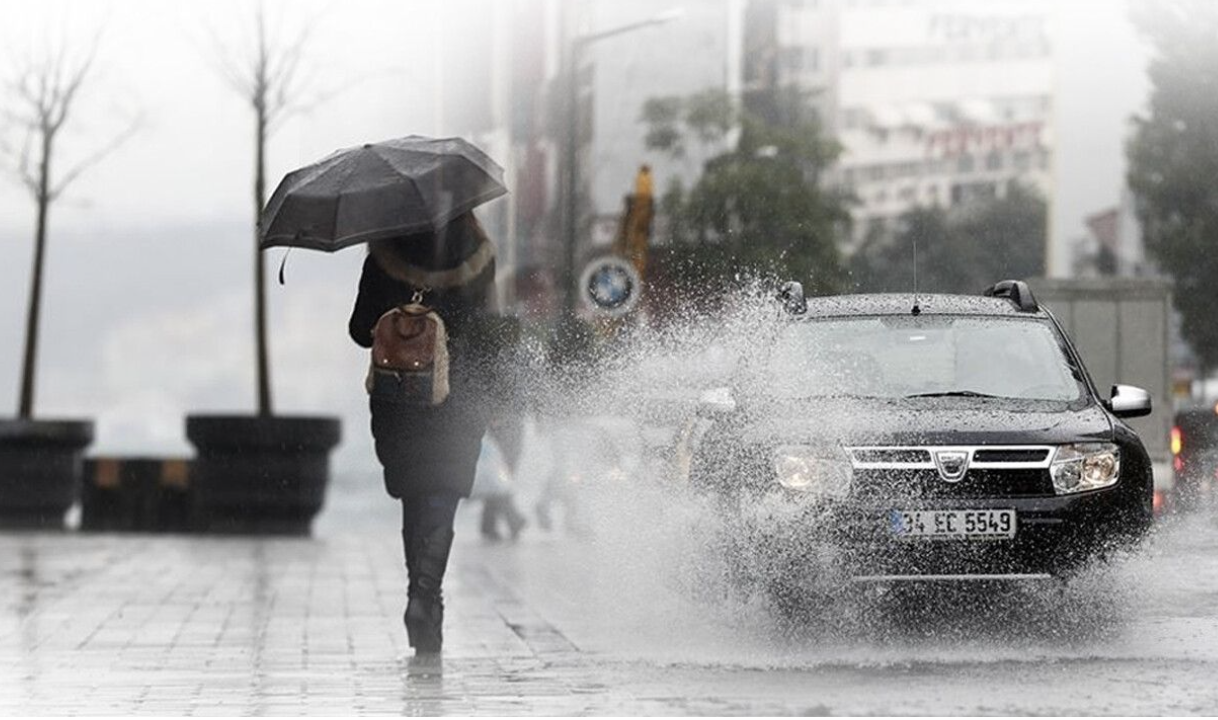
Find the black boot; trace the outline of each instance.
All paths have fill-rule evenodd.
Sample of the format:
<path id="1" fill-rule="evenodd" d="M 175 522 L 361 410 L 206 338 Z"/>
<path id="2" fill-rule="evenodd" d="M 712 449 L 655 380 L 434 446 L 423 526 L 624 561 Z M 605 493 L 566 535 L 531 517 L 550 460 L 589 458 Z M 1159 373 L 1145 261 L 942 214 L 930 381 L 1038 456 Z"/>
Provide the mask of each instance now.
<path id="1" fill-rule="evenodd" d="M 429 598 L 418 595 L 410 595 L 404 617 L 409 643 L 419 655 L 439 653 L 442 649 L 443 599 L 438 595 Z"/>
<path id="2" fill-rule="evenodd" d="M 439 653 L 442 645 L 443 604 L 441 587 L 454 535 L 453 527 L 445 525 L 414 534 L 408 543 L 409 599 L 404 619 L 410 645 L 415 648 L 417 653 Z"/>

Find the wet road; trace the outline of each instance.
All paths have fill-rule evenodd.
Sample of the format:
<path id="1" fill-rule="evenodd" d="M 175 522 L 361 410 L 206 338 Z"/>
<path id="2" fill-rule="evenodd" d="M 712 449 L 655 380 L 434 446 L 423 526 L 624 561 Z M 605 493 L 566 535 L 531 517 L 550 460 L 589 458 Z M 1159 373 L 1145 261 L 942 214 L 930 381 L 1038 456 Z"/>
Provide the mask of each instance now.
<path id="1" fill-rule="evenodd" d="M 1144 551 L 1065 590 L 1032 588 L 968 603 L 959 597 L 871 598 L 830 609 L 828 625 L 794 627 L 777 621 L 763 601 L 731 591 L 716 579 L 717 560 L 696 532 L 703 519 L 692 507 L 658 510 L 654 502 L 600 500 L 584 537 L 530 529 L 517 545 L 487 545 L 476 538 L 473 513 L 465 511 L 450 576 L 447 649 L 441 665 L 411 663 L 401 631 L 402 580 L 393 508 L 374 491 L 335 496 L 314 540 L 199 539 L 159 536 L 3 534 L 0 544 L 0 714 L 121 713 L 607 714 L 1214 714 L 1218 703 L 1218 522 L 1208 513 L 1164 523 Z"/>
<path id="2" fill-rule="evenodd" d="M 670 549 L 681 542 L 595 542 L 583 547 L 533 547 L 486 565 L 542 616 L 550 619 L 584 653 L 664 679 L 679 696 L 729 700 L 752 712 L 859 714 L 1215 714 L 1218 708 L 1218 573 L 1218 521 L 1210 514 L 1165 521 L 1143 552 L 1083 577 L 1064 590 L 1055 585 L 1031 585 L 1004 592 L 979 587 L 977 596 L 931 591 L 910 596 L 850 599 L 822 614 L 820 626 L 792 626 L 779 620 L 764 601 L 731 593 L 699 574 L 716 563 Z"/>

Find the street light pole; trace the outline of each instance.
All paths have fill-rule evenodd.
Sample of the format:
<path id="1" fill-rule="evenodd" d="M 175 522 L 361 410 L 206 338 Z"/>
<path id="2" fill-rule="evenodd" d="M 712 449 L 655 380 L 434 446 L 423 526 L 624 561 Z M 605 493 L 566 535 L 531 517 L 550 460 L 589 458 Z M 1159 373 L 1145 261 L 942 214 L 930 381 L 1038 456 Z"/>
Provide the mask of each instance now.
<path id="1" fill-rule="evenodd" d="M 578 139 L 580 115 L 579 90 L 580 85 L 578 76 L 584 50 L 595 42 L 643 28 L 667 23 L 682 16 L 684 11 L 678 8 L 663 13 L 654 17 L 607 30 L 573 37 L 568 45 L 566 75 L 567 89 L 564 111 L 566 121 L 564 142 L 563 197 L 560 237 L 563 247 L 561 282 L 562 282 L 562 314 L 566 317 L 573 317 L 575 313 L 576 295 L 576 277 L 575 262 L 577 246 L 579 199 Z"/>

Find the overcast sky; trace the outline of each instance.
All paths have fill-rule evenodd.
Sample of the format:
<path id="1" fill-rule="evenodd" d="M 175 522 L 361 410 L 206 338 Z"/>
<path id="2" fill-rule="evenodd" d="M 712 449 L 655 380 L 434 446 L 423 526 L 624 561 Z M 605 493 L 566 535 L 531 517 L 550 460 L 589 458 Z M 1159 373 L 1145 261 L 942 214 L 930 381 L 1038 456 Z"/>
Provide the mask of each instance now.
<path id="1" fill-rule="evenodd" d="M 96 417 L 99 422 L 96 452 L 190 453 L 182 434 L 182 417 L 189 412 L 253 410 L 251 290 L 252 122 L 250 110 L 213 68 L 220 45 L 235 53 L 248 46 L 254 3 L 248 0 L 0 0 L 0 62 L 61 36 L 76 48 L 103 26 L 97 66 L 62 145 L 60 167 L 68 167 L 138 110 L 144 119 L 140 134 L 78 182 L 53 212 L 44 300 L 39 391 L 36 415 Z M 309 18 L 317 18 L 307 55 L 310 96 L 340 93 L 287 123 L 273 138 L 268 159 L 271 186 L 287 171 L 351 144 L 413 133 L 438 134 L 434 64 L 437 43 L 459 41 L 440 36 L 442 3 L 420 0 L 266 1 L 270 26 L 288 38 Z M 1145 55 L 1118 0 L 1064 0 L 1059 43 L 1058 186 L 1052 222 L 1059 237 L 1081 234 L 1083 216 L 1117 202 L 1124 170 L 1122 149 L 1130 114 L 1141 109 L 1146 94 Z M 340 469 L 373 466 L 361 385 L 367 355 L 346 340 L 346 323 L 363 254 L 351 249 L 333 256 L 295 251 L 287 264 L 287 286 L 270 286 L 272 348 L 277 410 L 343 415 L 347 440 L 335 463 Z M 0 416 L 15 410 L 33 227 L 33 206 L 17 185 L 0 183 Z M 272 273 L 283 253 L 273 252 Z"/>

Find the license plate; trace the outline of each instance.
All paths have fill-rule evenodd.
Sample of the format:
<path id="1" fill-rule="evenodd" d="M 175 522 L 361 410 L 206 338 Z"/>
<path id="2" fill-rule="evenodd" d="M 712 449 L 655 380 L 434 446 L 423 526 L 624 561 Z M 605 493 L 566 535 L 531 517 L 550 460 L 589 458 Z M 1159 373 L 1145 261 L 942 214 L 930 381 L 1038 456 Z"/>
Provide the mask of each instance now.
<path id="1" fill-rule="evenodd" d="M 891 510 L 888 517 L 892 535 L 901 539 L 1008 539 L 1016 536 L 1016 514 L 1014 510 Z"/>

